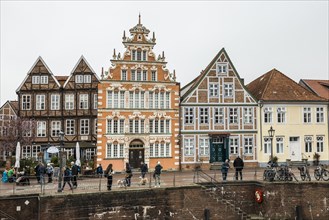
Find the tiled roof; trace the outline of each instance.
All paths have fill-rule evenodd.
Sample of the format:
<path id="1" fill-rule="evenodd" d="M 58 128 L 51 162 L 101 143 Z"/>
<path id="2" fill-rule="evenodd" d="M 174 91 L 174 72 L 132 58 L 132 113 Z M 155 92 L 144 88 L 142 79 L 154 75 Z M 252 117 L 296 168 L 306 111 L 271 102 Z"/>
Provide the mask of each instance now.
<path id="1" fill-rule="evenodd" d="M 329 80 L 321 80 L 301 79 L 299 83 L 300 84 L 308 89 L 312 91 L 318 95 L 328 100 L 329 100 Z"/>
<path id="2" fill-rule="evenodd" d="M 253 81 L 247 85 L 248 90 L 259 100 L 270 101 L 325 101 L 325 99 L 318 96 L 314 94 L 297 83 L 276 69 L 272 69 L 272 70 L 266 73 Z"/>
<path id="3" fill-rule="evenodd" d="M 66 81 L 67 80 L 69 76 L 55 76 L 55 77 L 61 85 L 62 87 Z"/>
<path id="4" fill-rule="evenodd" d="M 9 101 L 9 102 L 16 114 L 18 113 L 18 101 Z"/>

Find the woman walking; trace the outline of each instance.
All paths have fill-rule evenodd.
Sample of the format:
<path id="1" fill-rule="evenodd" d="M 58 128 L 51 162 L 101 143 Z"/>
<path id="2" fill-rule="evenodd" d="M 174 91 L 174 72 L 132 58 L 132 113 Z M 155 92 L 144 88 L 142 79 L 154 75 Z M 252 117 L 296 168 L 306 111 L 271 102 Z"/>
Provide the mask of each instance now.
<path id="1" fill-rule="evenodd" d="M 112 166 L 114 165 L 111 164 L 110 163 L 105 171 L 105 173 L 104 173 L 107 178 L 107 190 L 109 190 L 110 191 L 112 186 L 113 180 L 113 170 Z"/>

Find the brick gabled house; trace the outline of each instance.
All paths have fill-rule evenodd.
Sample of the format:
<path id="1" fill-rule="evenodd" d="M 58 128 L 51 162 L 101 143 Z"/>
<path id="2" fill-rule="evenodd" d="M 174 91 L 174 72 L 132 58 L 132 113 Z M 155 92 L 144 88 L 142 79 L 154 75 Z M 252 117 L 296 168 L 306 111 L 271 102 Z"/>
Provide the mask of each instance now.
<path id="1" fill-rule="evenodd" d="M 159 160 L 165 170 L 177 170 L 179 167 L 179 159 L 180 153 L 178 140 L 179 128 L 179 91 L 180 85 L 176 81 L 175 73 L 171 73 L 166 67 L 167 62 L 164 53 L 158 56 L 153 52 L 153 48 L 156 44 L 155 34 L 151 37 L 148 36 L 150 31 L 142 24 L 139 16 L 139 23 L 129 30 L 130 37 L 126 36 L 125 31 L 122 39 L 125 50 L 124 54 L 118 53 L 114 50 L 111 66 L 108 71 L 102 74 L 98 90 L 98 117 L 97 162 L 106 167 L 111 163 L 116 171 L 125 169 L 125 163 L 129 163 L 134 168 L 139 168 L 142 162 L 146 163 L 152 170 Z"/>
<path id="2" fill-rule="evenodd" d="M 258 159 L 261 166 L 266 166 L 271 156 L 278 157 L 278 162 L 286 162 L 286 160 L 296 161 L 307 160 L 312 161 L 315 153 L 319 153 L 321 162 L 328 162 L 328 117 L 326 113 L 328 112 L 328 101 L 321 97 L 306 89 L 276 69 L 273 69 L 259 77 L 247 85 L 248 89 L 259 102 L 258 116 L 259 120 L 259 140 L 260 146 L 258 149 Z M 272 127 L 275 132 L 272 141 L 268 131 Z"/>

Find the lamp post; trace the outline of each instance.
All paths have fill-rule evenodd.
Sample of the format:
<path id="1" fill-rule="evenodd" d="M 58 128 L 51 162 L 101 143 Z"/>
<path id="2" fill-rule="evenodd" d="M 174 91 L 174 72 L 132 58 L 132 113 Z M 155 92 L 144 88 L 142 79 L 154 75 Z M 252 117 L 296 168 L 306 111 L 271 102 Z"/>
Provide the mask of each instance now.
<path id="1" fill-rule="evenodd" d="M 272 126 L 271 126 L 269 130 L 268 129 L 268 134 L 270 138 L 271 142 L 271 160 L 273 163 L 273 139 L 275 132 L 275 131 Z"/>
<path id="2" fill-rule="evenodd" d="M 60 150 L 59 154 L 60 158 L 59 171 L 58 188 L 58 192 L 62 192 L 62 185 L 63 169 L 63 158 L 62 160 L 63 154 L 62 156 L 64 145 L 64 133 L 65 132 L 61 131 L 59 133 L 60 146 Z"/>

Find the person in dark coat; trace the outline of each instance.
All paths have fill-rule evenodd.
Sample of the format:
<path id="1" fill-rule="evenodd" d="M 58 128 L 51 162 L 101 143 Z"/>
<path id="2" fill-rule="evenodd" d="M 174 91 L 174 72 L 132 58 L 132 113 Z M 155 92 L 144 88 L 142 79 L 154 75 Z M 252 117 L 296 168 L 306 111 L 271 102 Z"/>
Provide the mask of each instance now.
<path id="1" fill-rule="evenodd" d="M 222 177 L 225 182 L 227 178 L 228 171 L 230 167 L 228 159 L 226 159 L 224 163 L 223 162 L 221 170 L 222 174 Z"/>
<path id="2" fill-rule="evenodd" d="M 125 177 L 127 185 L 129 188 L 131 185 L 131 179 L 133 175 L 132 172 L 131 167 L 129 163 L 126 163 L 126 179 Z"/>
<path id="3" fill-rule="evenodd" d="M 242 159 L 239 156 L 234 160 L 233 165 L 235 169 L 235 179 L 238 180 L 238 176 L 240 173 L 240 180 L 242 180 L 242 171 L 244 167 L 244 163 Z"/>
<path id="4" fill-rule="evenodd" d="M 40 162 L 38 167 L 39 179 L 39 183 L 44 184 L 45 184 L 45 180 L 44 180 L 46 172 L 46 168 L 43 163 Z"/>
<path id="5" fill-rule="evenodd" d="M 161 166 L 160 161 L 158 161 L 156 166 L 155 167 L 154 174 L 155 182 L 155 186 L 153 187 L 160 187 L 160 179 L 161 171 L 163 167 Z"/>
<path id="6" fill-rule="evenodd" d="M 140 167 L 141 171 L 141 177 L 144 179 L 147 172 L 148 172 L 148 168 L 147 164 L 146 164 L 143 162 L 141 162 L 141 169 Z"/>
<path id="7" fill-rule="evenodd" d="M 97 176 L 101 178 L 103 174 L 103 169 L 101 164 L 98 164 L 98 168 L 97 166 L 96 171 Z"/>
<path id="8" fill-rule="evenodd" d="M 71 183 L 71 177 L 72 179 L 71 170 L 70 171 L 69 167 L 66 166 L 66 169 L 64 171 L 64 183 L 62 188 L 62 192 L 63 191 L 66 184 L 67 182 L 68 184 L 69 185 L 71 190 L 73 189 Z"/>
<path id="9" fill-rule="evenodd" d="M 34 168 L 36 179 L 37 177 L 37 182 L 40 183 L 40 176 L 39 169 L 40 163 L 38 163 Z"/>
<path id="10" fill-rule="evenodd" d="M 73 162 L 71 162 L 72 168 L 71 166 L 72 176 L 72 184 L 74 188 L 77 188 L 77 179 L 79 171 L 79 169 L 77 165 Z"/>
<path id="11" fill-rule="evenodd" d="M 111 164 L 109 164 L 104 173 L 104 174 L 107 178 L 107 189 L 110 190 L 111 190 L 112 185 L 113 181 L 113 165 Z"/>

